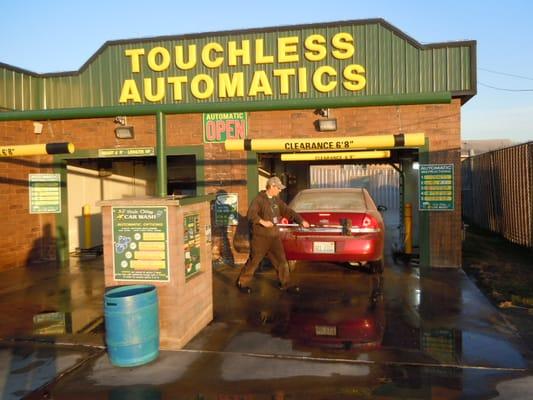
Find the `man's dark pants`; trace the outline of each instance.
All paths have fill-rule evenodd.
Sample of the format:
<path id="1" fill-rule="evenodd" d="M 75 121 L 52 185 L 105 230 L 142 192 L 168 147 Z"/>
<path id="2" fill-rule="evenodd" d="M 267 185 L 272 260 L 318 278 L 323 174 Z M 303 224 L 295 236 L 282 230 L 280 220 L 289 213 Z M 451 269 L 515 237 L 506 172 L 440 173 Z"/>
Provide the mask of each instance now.
<path id="1" fill-rule="evenodd" d="M 241 286 L 248 286 L 253 277 L 253 275 L 256 270 L 265 256 L 270 260 L 277 273 L 279 281 L 282 287 L 287 287 L 290 280 L 290 274 L 282 242 L 279 236 L 265 236 L 254 234 L 252 237 L 250 247 L 250 254 L 248 259 L 241 271 L 238 280 Z"/>

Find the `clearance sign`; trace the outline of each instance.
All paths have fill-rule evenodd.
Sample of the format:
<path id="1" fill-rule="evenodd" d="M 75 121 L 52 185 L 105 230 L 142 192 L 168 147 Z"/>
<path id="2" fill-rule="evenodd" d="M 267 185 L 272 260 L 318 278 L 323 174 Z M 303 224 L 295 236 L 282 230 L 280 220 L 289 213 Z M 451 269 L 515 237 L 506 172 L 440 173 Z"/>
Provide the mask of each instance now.
<path id="1" fill-rule="evenodd" d="M 239 35 L 239 39 L 223 38 L 217 41 L 184 40 L 168 46 L 163 45 L 125 49 L 123 53 L 126 65 L 131 71 L 131 79 L 125 79 L 121 84 L 119 100 L 120 104 L 151 102 L 172 103 L 199 100 L 211 101 L 276 98 L 315 97 L 319 95 L 341 90 L 351 93 L 363 90 L 366 86 L 365 67 L 357 63 L 356 40 L 350 32 L 343 31 L 329 34 L 324 30 L 324 34 L 318 33 L 295 35 L 287 33 L 266 33 L 262 35 Z"/>

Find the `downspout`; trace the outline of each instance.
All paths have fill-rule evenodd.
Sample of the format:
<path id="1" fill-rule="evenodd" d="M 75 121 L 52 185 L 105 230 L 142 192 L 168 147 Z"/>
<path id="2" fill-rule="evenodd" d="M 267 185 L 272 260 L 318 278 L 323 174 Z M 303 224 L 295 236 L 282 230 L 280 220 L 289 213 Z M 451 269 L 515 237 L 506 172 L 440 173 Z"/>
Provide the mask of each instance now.
<path id="1" fill-rule="evenodd" d="M 162 112 L 156 112 L 156 146 L 157 168 L 157 195 L 162 198 L 167 196 L 167 164 L 166 149 L 167 151 L 166 142 L 166 115 Z"/>

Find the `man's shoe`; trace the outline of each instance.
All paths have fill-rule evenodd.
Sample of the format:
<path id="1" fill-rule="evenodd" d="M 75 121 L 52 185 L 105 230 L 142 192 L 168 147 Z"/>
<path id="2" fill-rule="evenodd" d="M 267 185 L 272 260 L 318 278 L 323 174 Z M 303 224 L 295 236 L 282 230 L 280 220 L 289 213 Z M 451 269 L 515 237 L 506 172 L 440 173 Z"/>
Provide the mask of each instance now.
<path id="1" fill-rule="evenodd" d="M 238 281 L 237 280 L 236 285 L 240 292 L 248 294 L 251 294 L 252 291 L 250 287 L 241 285 L 242 284 Z"/>
<path id="2" fill-rule="evenodd" d="M 279 287 L 281 291 L 293 294 L 297 294 L 300 293 L 300 287 L 295 285 L 293 286 L 286 286 L 280 285 L 280 287 Z"/>

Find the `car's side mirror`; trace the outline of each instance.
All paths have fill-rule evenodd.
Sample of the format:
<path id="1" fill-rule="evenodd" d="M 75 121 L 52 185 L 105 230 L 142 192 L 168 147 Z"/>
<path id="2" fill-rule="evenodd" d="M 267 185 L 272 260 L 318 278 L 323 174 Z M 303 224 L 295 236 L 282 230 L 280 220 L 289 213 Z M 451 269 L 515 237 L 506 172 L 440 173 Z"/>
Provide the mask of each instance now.
<path id="1" fill-rule="evenodd" d="M 378 211 L 383 212 L 387 210 L 387 207 L 383 205 L 378 205 L 377 208 Z"/>

